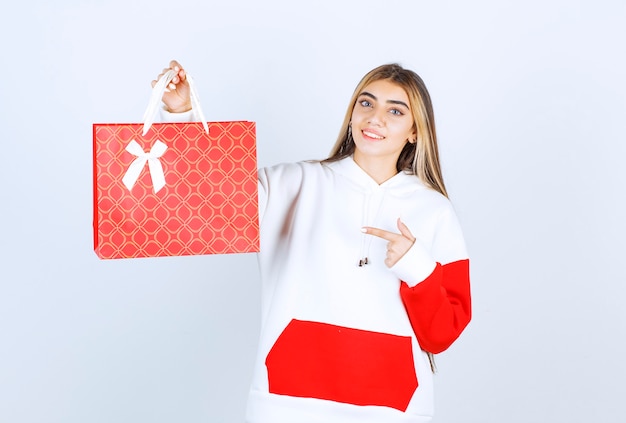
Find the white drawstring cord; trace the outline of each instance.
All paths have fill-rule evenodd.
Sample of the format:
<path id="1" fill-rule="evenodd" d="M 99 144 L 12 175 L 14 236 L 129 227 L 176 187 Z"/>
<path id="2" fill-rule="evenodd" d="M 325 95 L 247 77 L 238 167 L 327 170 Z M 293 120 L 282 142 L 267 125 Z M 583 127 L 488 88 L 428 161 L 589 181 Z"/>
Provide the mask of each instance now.
<path id="1" fill-rule="evenodd" d="M 365 254 L 367 238 L 367 234 L 363 233 L 362 235 L 361 246 L 359 256 L 358 266 L 361 267 L 368 264 L 369 261 Z M 366 225 L 369 219 L 368 218 L 371 195 L 370 193 L 365 199 L 362 209 L 362 227 Z"/>
<path id="2" fill-rule="evenodd" d="M 378 219 L 385 197 L 386 191 L 383 187 L 382 197 L 379 202 L 376 212 L 372 220 L 369 219 L 369 213 L 372 193 L 368 194 L 363 206 L 363 216 L 362 218 L 363 226 L 374 226 Z M 370 263 L 368 256 L 373 236 L 363 233 L 361 247 L 358 264 L 358 267 L 362 267 Z"/>

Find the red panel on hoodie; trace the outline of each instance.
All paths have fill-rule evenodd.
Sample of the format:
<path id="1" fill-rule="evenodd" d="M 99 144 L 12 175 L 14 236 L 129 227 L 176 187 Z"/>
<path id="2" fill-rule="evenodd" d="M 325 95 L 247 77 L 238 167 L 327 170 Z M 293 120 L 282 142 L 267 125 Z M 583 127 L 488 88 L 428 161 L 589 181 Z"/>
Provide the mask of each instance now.
<path id="1" fill-rule="evenodd" d="M 418 385 L 414 367 L 411 338 L 376 332 L 360 330 L 316 322 L 302 321 L 293 319 L 279 337 L 266 358 L 269 382 L 269 392 L 277 394 L 321 399 L 357 405 L 372 405 L 389 407 L 405 411 Z"/>

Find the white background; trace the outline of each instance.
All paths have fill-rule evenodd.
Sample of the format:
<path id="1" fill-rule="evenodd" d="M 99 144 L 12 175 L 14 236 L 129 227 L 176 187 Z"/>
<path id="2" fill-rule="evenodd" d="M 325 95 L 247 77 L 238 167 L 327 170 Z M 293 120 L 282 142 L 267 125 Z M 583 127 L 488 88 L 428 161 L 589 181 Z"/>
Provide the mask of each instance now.
<path id="1" fill-rule="evenodd" d="M 101 261 L 92 252 L 92 124 L 96 122 L 138 122 L 150 96 L 150 82 L 172 58 L 179 59 L 196 78 L 205 113 L 210 120 L 256 120 L 259 165 L 324 157 L 332 146 L 353 88 L 364 73 L 382 63 L 396 61 L 418 72 L 426 81 L 434 101 L 444 171 L 450 194 L 462 222 L 472 260 L 474 319 L 459 341 L 438 357 L 435 423 L 622 422 L 626 369 L 625 246 L 624 161 L 626 150 L 626 4 L 622 0 L 334 1 L 178 1 L 63 0 L 13 2 L 0 13 L 1 72 L 0 103 L 0 423 L 242 422 L 259 327 L 259 282 L 255 254 L 221 256 Z"/>

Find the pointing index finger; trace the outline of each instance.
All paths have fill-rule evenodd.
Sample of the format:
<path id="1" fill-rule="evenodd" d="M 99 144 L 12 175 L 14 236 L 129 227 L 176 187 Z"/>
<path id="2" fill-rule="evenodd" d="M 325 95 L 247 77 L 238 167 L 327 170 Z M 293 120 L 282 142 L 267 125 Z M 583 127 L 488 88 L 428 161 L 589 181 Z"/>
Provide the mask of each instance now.
<path id="1" fill-rule="evenodd" d="M 361 229 L 364 233 L 375 236 L 390 241 L 394 240 L 398 235 L 399 234 L 391 232 L 381 229 L 372 227 L 368 227 L 366 226 Z"/>

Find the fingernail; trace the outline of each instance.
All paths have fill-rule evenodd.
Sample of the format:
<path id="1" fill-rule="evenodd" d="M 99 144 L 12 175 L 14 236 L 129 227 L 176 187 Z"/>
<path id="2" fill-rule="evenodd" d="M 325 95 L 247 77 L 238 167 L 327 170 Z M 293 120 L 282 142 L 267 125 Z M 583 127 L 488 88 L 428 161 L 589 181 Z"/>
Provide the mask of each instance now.
<path id="1" fill-rule="evenodd" d="M 367 229 L 364 227 L 362 227 L 361 230 L 361 232 L 366 233 L 367 233 Z"/>
<path id="2" fill-rule="evenodd" d="M 175 66 L 174 70 L 177 72 L 180 70 L 178 66 Z"/>
<path id="3" fill-rule="evenodd" d="M 176 85 L 175 85 L 172 83 L 171 82 L 168 86 L 171 90 L 175 90 L 176 89 Z"/>
<path id="4" fill-rule="evenodd" d="M 170 90 L 166 88 L 165 88 L 164 92 L 168 92 L 169 94 Z"/>

